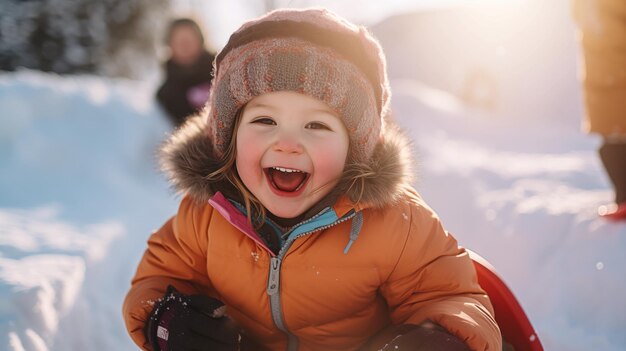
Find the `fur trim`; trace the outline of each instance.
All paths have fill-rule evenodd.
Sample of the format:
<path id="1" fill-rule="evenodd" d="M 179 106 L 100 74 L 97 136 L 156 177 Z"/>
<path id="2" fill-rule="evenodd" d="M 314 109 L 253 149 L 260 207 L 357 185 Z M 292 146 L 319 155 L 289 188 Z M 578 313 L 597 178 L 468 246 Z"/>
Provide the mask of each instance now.
<path id="1" fill-rule="evenodd" d="M 339 188 L 355 203 L 361 203 L 380 208 L 396 203 L 406 191 L 412 181 L 412 168 L 413 160 L 410 151 L 411 147 L 407 139 L 395 125 L 387 121 L 382 140 L 378 142 L 370 159 L 361 163 L 350 164 L 346 166 Z"/>
<path id="2" fill-rule="evenodd" d="M 412 178 L 410 145 L 407 140 L 395 126 L 388 121 L 382 138 L 376 146 L 372 157 L 366 161 L 347 165 L 341 180 L 336 189 L 341 194 L 346 194 L 352 201 L 379 208 L 393 204 L 400 199 L 410 185 Z M 192 117 L 165 142 L 160 151 L 160 161 L 162 170 L 166 173 L 173 187 L 180 193 L 187 194 L 199 202 L 206 202 L 216 191 L 223 191 L 226 186 L 232 190 L 232 186 L 226 181 L 210 181 L 207 176 L 221 166 L 221 161 L 214 156 L 212 144 L 206 132 L 206 124 L 201 116 Z"/>
<path id="3" fill-rule="evenodd" d="M 204 118 L 200 116 L 195 116 L 187 119 L 185 123 L 170 136 L 160 149 L 160 162 L 161 168 L 166 174 L 172 186 L 177 193 L 188 194 L 198 202 L 207 202 L 210 197 L 219 190 L 216 186 L 216 182 L 207 181 L 208 175 L 219 168 L 220 164 L 219 160 L 215 158 L 213 151 L 213 145 L 206 132 Z"/>

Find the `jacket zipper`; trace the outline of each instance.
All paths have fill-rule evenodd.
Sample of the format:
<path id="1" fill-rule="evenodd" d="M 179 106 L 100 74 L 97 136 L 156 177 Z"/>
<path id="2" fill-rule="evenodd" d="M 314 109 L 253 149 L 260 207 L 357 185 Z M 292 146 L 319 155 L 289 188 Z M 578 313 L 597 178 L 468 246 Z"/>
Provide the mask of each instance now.
<path id="1" fill-rule="evenodd" d="M 291 246 L 297 239 L 314 232 L 324 230 L 339 224 L 355 216 L 355 211 L 351 210 L 348 214 L 332 223 L 297 235 L 297 236 L 288 239 L 279 252 L 277 256 L 270 258 L 270 270 L 268 280 L 267 292 L 270 298 L 270 307 L 273 320 L 278 329 L 284 332 L 288 338 L 288 351 L 296 351 L 298 348 L 298 338 L 285 327 L 280 296 L 280 270 L 284 257 Z M 309 219 L 298 224 L 294 228 L 309 222 L 327 211 L 322 211 Z M 285 234 L 285 237 L 289 237 L 289 233 L 293 232 L 293 229 Z"/>

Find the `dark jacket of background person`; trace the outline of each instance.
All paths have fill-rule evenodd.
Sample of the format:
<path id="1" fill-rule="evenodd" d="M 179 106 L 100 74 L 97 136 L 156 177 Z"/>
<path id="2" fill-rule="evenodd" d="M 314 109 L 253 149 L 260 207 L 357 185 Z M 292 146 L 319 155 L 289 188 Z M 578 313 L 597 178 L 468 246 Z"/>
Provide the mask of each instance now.
<path id="1" fill-rule="evenodd" d="M 170 59 L 165 63 L 166 79 L 157 92 L 157 98 L 162 107 L 165 109 L 172 123 L 175 127 L 179 126 L 185 121 L 186 117 L 198 111 L 202 107 L 193 103 L 194 95 L 201 94 L 207 94 L 204 99 L 206 101 L 212 77 L 212 68 L 214 56 L 205 50 L 200 56 L 196 62 L 189 66 L 182 66 L 177 64 Z"/>
<path id="2" fill-rule="evenodd" d="M 212 77 L 212 68 L 215 55 L 206 49 L 203 31 L 199 23 L 195 19 L 182 17 L 171 21 L 165 34 L 165 42 L 169 50 L 169 56 L 165 64 L 165 80 L 157 92 L 157 99 L 168 115 L 174 127 L 179 127 L 187 117 L 195 113 L 202 108 L 208 99 Z"/>

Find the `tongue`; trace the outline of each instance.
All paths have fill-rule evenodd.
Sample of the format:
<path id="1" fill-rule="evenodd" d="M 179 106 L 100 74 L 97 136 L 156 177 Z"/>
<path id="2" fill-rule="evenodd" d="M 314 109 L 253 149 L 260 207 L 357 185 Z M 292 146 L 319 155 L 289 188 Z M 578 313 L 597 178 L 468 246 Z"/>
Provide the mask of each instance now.
<path id="1" fill-rule="evenodd" d="M 306 174 L 301 172 L 290 172 L 292 173 L 278 171 L 276 170 L 271 170 L 272 181 L 277 188 L 282 191 L 291 192 L 296 191 L 300 184 L 305 180 Z"/>

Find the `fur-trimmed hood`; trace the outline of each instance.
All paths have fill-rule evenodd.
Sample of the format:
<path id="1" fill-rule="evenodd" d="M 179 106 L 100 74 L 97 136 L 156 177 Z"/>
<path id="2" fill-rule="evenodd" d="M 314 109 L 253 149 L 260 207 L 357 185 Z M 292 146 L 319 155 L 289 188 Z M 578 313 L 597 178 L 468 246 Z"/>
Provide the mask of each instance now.
<path id="1" fill-rule="evenodd" d="M 333 191 L 338 194 L 345 194 L 352 201 L 364 207 L 383 207 L 394 204 L 404 194 L 412 179 L 412 160 L 409 143 L 394 124 L 387 120 L 383 136 L 376 146 L 372 157 L 365 162 L 347 165 L 341 180 Z M 161 148 L 159 157 L 162 170 L 166 173 L 172 185 L 177 192 L 188 195 L 198 202 L 205 202 L 217 192 L 220 191 L 227 194 L 234 189 L 227 181 L 212 181 L 207 176 L 221 166 L 221 161 L 214 155 L 211 141 L 206 130 L 205 118 L 201 116 L 190 117 L 183 126 L 174 132 Z"/>

